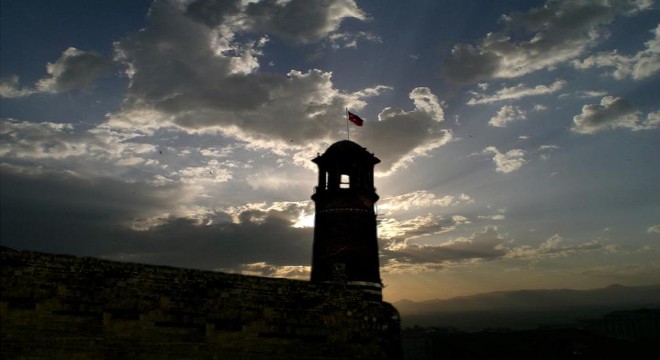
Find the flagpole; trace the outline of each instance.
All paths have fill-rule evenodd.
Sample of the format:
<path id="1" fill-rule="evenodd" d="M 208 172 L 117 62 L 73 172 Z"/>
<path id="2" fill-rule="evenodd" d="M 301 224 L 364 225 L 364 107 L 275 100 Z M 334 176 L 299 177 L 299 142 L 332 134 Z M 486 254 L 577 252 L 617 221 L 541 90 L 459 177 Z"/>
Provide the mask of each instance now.
<path id="1" fill-rule="evenodd" d="M 348 115 L 348 108 L 345 108 L 346 113 L 346 117 L 347 133 L 347 140 L 350 140 L 350 131 Z"/>

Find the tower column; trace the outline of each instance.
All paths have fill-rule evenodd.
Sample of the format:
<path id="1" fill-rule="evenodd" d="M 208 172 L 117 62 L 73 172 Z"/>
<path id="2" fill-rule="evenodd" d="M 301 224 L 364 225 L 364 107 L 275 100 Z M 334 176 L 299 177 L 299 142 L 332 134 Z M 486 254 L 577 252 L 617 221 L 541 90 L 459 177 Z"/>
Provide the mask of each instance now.
<path id="1" fill-rule="evenodd" d="M 379 295 L 382 288 L 379 270 L 378 246 L 375 204 L 378 199 L 373 183 L 373 168 L 380 160 L 364 148 L 351 141 L 345 140 L 331 145 L 325 153 L 312 160 L 319 166 L 319 181 L 312 198 L 315 203 L 315 222 L 311 280 L 315 282 L 344 282 L 351 285 L 377 289 Z M 348 182 L 342 175 L 349 176 Z"/>

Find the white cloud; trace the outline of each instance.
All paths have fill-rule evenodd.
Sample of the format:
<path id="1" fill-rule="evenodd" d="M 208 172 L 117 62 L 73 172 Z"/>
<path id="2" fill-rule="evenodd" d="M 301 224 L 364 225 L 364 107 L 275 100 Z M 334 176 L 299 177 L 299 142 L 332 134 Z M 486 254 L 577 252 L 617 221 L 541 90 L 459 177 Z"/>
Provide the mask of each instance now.
<path id="1" fill-rule="evenodd" d="M 228 269 L 231 272 L 237 272 L 246 275 L 263 276 L 267 277 L 284 278 L 307 280 L 310 278 L 311 270 L 311 266 L 293 265 L 286 265 L 278 266 L 266 263 L 267 262 L 255 262 L 257 263 L 243 264 L 236 269 Z M 226 269 L 220 269 L 223 270 L 228 270 Z"/>
<path id="2" fill-rule="evenodd" d="M 602 97 L 607 95 L 607 91 L 590 90 L 586 90 L 584 91 L 577 91 L 572 94 L 562 94 L 558 97 L 561 98 L 566 98 L 564 97 L 573 98 L 581 98 L 579 99 L 598 97 Z"/>
<path id="3" fill-rule="evenodd" d="M 651 8 L 652 0 L 640 0 L 636 1 L 618 0 L 607 1 L 597 0 L 574 1 L 570 0 L 547 1 L 543 6 L 531 9 L 525 13 L 515 13 L 502 16 L 503 30 L 490 33 L 476 45 L 456 44 L 452 51 L 451 58 L 444 63 L 443 72 L 448 79 L 462 83 L 471 83 L 486 79 L 499 78 L 516 78 L 543 69 L 549 69 L 575 58 L 602 39 L 605 33 L 604 28 L 611 23 L 616 15 L 632 15 Z M 525 37 L 521 39 L 521 29 Z"/>
<path id="4" fill-rule="evenodd" d="M 37 123 L 8 119 L 0 122 L 0 135 L 4 140 L 0 146 L 0 154 L 4 157 L 39 159 L 49 158 L 60 159 L 69 157 L 82 155 L 87 153 L 87 143 L 83 137 L 75 133 L 71 124 L 54 123 L 50 122 Z"/>
<path id="5" fill-rule="evenodd" d="M 543 160 L 549 160 L 551 156 L 551 152 L 555 151 L 555 150 L 559 149 L 559 146 L 555 145 L 542 145 L 538 147 L 538 151 L 541 152 L 540 158 Z"/>
<path id="6" fill-rule="evenodd" d="M 423 216 L 418 216 L 411 219 L 403 220 L 397 220 L 393 218 L 385 218 L 380 221 L 378 229 L 379 238 L 388 242 L 386 248 L 393 250 L 406 246 L 409 240 L 421 237 L 444 233 L 454 230 L 458 225 L 469 222 L 467 218 L 460 216 L 454 216 L 447 218 L 438 215 L 428 214 Z"/>
<path id="7" fill-rule="evenodd" d="M 4 79 L 0 80 L 0 97 L 5 98 L 18 98 L 28 96 L 35 93 L 35 89 L 21 88 L 19 84 L 19 77 L 15 75 L 12 75 Z"/>
<path id="8" fill-rule="evenodd" d="M 503 220 L 507 217 L 503 214 L 496 214 L 494 215 L 479 215 L 478 218 L 481 219 L 485 219 L 497 221 Z"/>
<path id="9" fill-rule="evenodd" d="M 155 165 L 147 162 L 156 150 L 156 146 L 149 144 L 130 141 L 137 137 L 136 133 L 116 131 L 105 126 L 101 126 L 85 131 L 79 131 L 72 124 L 47 122 L 37 123 L 7 119 L 0 122 L 0 137 L 3 141 L 0 145 L 0 155 L 7 160 L 38 160 L 45 165 L 52 161 L 62 161 L 68 159 L 75 159 L 80 162 L 80 170 L 91 167 L 92 163 L 102 161 L 124 166 L 140 164 L 146 164 Z M 77 163 L 72 160 L 66 167 L 70 168 Z M 100 171 L 100 166 L 92 166 L 93 171 Z"/>
<path id="10" fill-rule="evenodd" d="M 381 38 L 373 34 L 365 32 L 361 32 L 351 33 L 346 32 L 342 33 L 336 33 L 329 35 L 328 39 L 333 49 L 346 48 L 358 48 L 358 41 L 365 41 L 375 43 L 382 43 Z"/>
<path id="11" fill-rule="evenodd" d="M 235 159 L 223 159 L 235 146 L 224 150 L 191 148 L 184 145 L 175 146 L 159 146 L 149 143 L 152 139 L 133 132 L 102 125 L 84 131 L 71 124 L 62 124 L 47 122 L 37 123 L 7 119 L 0 122 L 0 155 L 5 162 L 22 167 L 32 166 L 36 161 L 40 168 L 49 169 L 63 168 L 85 177 L 105 176 L 130 181 L 145 181 L 151 177 L 153 184 L 177 183 L 197 186 L 188 190 L 197 193 L 204 191 L 204 185 L 226 182 L 233 178 L 235 173 L 252 168 L 252 164 Z"/>
<path id="12" fill-rule="evenodd" d="M 647 114 L 646 120 L 645 120 L 638 124 L 636 128 L 632 129 L 635 130 L 648 130 L 655 129 L 660 127 L 660 110 L 652 112 L 651 112 Z"/>
<path id="13" fill-rule="evenodd" d="M 222 210 L 232 217 L 232 221 L 237 224 L 247 220 L 252 221 L 259 221 L 266 216 L 276 215 L 282 219 L 284 219 L 292 225 L 299 221 L 301 218 L 314 213 L 313 208 L 313 203 L 310 201 L 280 201 L 274 202 L 247 203 L 240 206 L 233 206 Z"/>
<path id="14" fill-rule="evenodd" d="M 532 88 L 527 87 L 525 84 L 519 84 L 512 87 L 504 87 L 492 95 L 489 95 L 472 92 L 473 96 L 467 103 L 469 105 L 486 104 L 506 100 L 513 100 L 531 96 L 536 96 L 553 93 L 561 89 L 566 86 L 567 82 L 563 80 L 556 80 L 555 82 L 549 85 L 538 85 Z"/>
<path id="15" fill-rule="evenodd" d="M 570 129 L 576 133 L 587 134 L 593 134 L 597 132 L 609 129 L 622 128 L 627 128 L 634 131 L 655 129 L 660 126 L 660 111 L 657 111 L 649 113 L 646 120 L 640 120 L 640 112 L 635 109 L 626 99 L 607 96 L 602 98 L 600 104 L 594 104 L 584 105 L 580 114 L 573 117 L 573 125 Z"/>
<path id="16" fill-rule="evenodd" d="M 654 225 L 649 227 L 647 230 L 648 233 L 660 233 L 660 224 L 656 225 Z"/>
<path id="17" fill-rule="evenodd" d="M 518 120 L 526 120 L 526 113 L 517 106 L 509 105 L 505 105 L 498 111 L 496 115 L 489 120 L 488 125 L 496 127 L 505 127 L 509 123 Z"/>
<path id="18" fill-rule="evenodd" d="M 565 239 L 557 233 L 549 238 L 537 247 L 533 247 L 528 245 L 523 245 L 516 247 L 512 247 L 508 249 L 505 259 L 538 260 L 544 258 L 565 257 L 571 255 L 596 251 L 616 252 L 617 248 L 613 245 L 594 240 L 579 244 L 571 245 L 564 245 Z"/>
<path id="19" fill-rule="evenodd" d="M 397 211 L 422 208 L 423 207 L 442 207 L 455 206 L 461 204 L 474 203 L 474 201 L 469 195 L 462 193 L 458 195 L 446 195 L 438 198 L 434 193 L 424 190 L 419 190 L 412 192 L 387 198 L 380 200 L 378 208 L 382 211 Z"/>
<path id="20" fill-rule="evenodd" d="M 249 175 L 246 180 L 250 187 L 254 189 L 264 189 L 272 191 L 299 186 L 302 184 L 308 184 L 308 179 L 292 177 L 292 173 L 283 169 L 278 171 L 271 169 L 266 169 L 266 170 Z"/>
<path id="21" fill-rule="evenodd" d="M 492 159 L 496 166 L 496 171 L 502 173 L 509 173 L 517 170 L 524 165 L 527 161 L 524 159 L 525 151 L 521 149 L 514 149 L 510 150 L 505 153 L 501 153 L 495 146 L 489 146 L 482 151 L 483 154 L 493 154 Z"/>
<path id="22" fill-rule="evenodd" d="M 616 50 L 609 52 L 605 52 L 590 56 L 581 61 L 577 60 L 573 60 L 573 65 L 578 69 L 587 69 L 595 67 L 602 68 L 615 68 L 608 74 L 618 80 L 629 78 L 636 80 L 640 80 L 651 76 L 660 71 L 660 24 L 652 31 L 654 38 L 645 43 L 646 48 L 630 56 L 622 55 Z"/>
<path id="23" fill-rule="evenodd" d="M 232 175 L 231 170 L 224 168 L 217 160 L 213 160 L 203 166 L 187 167 L 181 169 L 176 172 L 176 174 L 183 183 L 197 184 L 201 182 L 218 183 L 225 182 L 232 179 Z"/>

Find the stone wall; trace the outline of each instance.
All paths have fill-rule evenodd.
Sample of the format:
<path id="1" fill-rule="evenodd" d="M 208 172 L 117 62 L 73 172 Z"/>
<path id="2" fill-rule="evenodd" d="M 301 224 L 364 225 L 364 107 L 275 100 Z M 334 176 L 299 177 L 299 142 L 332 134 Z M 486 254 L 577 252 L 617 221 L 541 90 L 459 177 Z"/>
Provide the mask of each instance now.
<path id="1" fill-rule="evenodd" d="M 302 281 L 268 278 L 159 266 L 116 262 L 97 259 L 19 251 L 3 248 L 0 252 L 1 271 L 0 316 L 1 358 L 6 359 L 378 359 L 400 359 L 400 329 L 398 313 L 393 307 L 368 293 L 338 285 L 318 284 Z"/>

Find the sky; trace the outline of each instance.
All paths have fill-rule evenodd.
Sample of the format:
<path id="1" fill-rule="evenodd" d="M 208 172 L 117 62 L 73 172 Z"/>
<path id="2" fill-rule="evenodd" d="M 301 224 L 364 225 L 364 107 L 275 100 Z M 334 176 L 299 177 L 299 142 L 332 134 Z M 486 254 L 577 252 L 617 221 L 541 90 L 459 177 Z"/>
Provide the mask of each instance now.
<path id="1" fill-rule="evenodd" d="M 10 248 L 266 276 L 308 279 L 311 259 L 316 168 L 311 160 L 333 143 L 347 138 L 346 107 L 364 119 L 364 127 L 350 126 L 350 138 L 383 160 L 376 168 L 381 273 L 386 301 L 440 299 L 491 291 L 550 288 L 589 289 L 613 284 L 640 285 L 660 283 L 660 8 L 653 0 L 444 0 L 252 0 L 61 0 L 2 0 L 0 17 L 0 166 L 1 244 Z"/>

